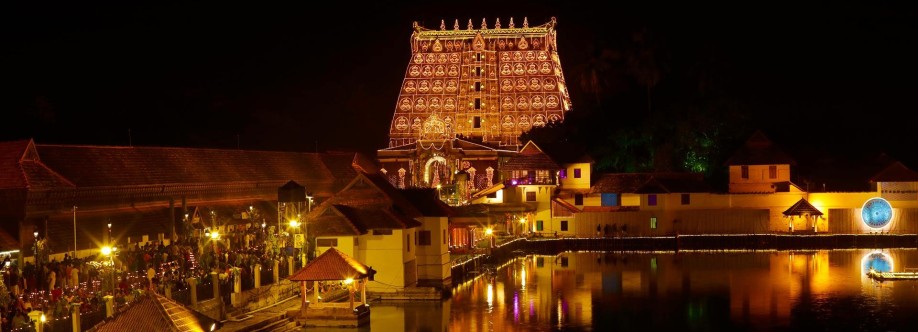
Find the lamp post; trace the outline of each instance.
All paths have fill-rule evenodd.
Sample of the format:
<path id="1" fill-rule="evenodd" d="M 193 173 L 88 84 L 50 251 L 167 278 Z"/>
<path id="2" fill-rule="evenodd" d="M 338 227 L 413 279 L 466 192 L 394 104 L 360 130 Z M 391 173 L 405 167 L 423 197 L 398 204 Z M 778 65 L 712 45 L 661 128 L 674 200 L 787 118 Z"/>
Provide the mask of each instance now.
<path id="1" fill-rule="evenodd" d="M 105 246 L 101 248 L 101 253 L 105 256 L 109 258 L 110 268 L 111 292 L 114 295 L 115 283 L 115 277 L 114 279 L 115 268 L 113 260 L 113 256 L 117 248 L 110 246 Z"/>
<path id="2" fill-rule="evenodd" d="M 108 230 L 108 239 L 109 245 L 111 245 L 113 241 L 112 242 L 111 232 L 112 228 L 112 224 L 110 223 L 107 224 Z"/>
<path id="3" fill-rule="evenodd" d="M 75 204 L 72 208 L 73 216 L 73 239 L 74 243 L 73 252 L 73 258 L 75 259 L 77 255 L 76 252 L 77 248 L 76 227 L 76 213 L 77 207 Z"/>
<path id="4" fill-rule="evenodd" d="M 217 252 L 217 242 L 219 239 L 219 234 L 215 229 L 212 233 L 208 228 L 206 231 L 205 229 L 205 237 L 209 237 L 212 243 L 215 259 L 215 264 L 216 268 L 219 268 L 219 255 Z"/>

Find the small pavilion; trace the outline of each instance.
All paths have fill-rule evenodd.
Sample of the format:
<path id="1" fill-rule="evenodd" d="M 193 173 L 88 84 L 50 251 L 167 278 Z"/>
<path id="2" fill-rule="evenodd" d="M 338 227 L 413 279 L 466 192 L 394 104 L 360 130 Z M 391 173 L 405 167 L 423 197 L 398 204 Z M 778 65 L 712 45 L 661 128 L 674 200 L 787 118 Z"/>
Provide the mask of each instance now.
<path id="1" fill-rule="evenodd" d="M 355 327 L 369 323 L 369 307 L 366 303 L 366 285 L 372 278 L 375 273 L 373 269 L 361 263 L 337 249 L 333 247 L 327 250 L 307 265 L 288 278 L 292 281 L 301 282 L 302 306 L 300 318 L 306 327 L 313 326 Z M 348 302 L 322 302 L 319 281 L 337 281 L 347 288 L 348 294 Z M 311 284 L 313 292 L 313 302 L 307 301 L 307 283 Z M 356 291 L 361 292 L 359 301 L 354 300 Z"/>
<path id="2" fill-rule="evenodd" d="M 795 222 L 796 217 L 800 217 L 805 228 L 805 232 L 817 232 L 817 222 L 824 214 L 806 200 L 806 199 L 802 198 L 782 213 L 787 218 L 789 218 L 789 232 L 794 232 L 797 228 Z"/>

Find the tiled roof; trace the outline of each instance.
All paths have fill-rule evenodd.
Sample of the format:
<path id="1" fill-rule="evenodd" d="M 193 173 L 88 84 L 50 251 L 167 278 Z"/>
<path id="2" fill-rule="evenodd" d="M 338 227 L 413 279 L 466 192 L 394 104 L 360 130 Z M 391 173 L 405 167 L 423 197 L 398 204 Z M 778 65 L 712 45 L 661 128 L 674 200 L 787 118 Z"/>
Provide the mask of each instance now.
<path id="1" fill-rule="evenodd" d="M 372 270 L 368 267 L 333 247 L 327 250 L 300 270 L 287 278 L 292 281 L 317 281 L 355 279 L 361 278 L 372 274 Z"/>
<path id="2" fill-rule="evenodd" d="M 745 142 L 744 146 L 737 150 L 725 163 L 725 165 L 766 165 L 783 164 L 796 165 L 796 161 L 783 151 L 776 146 L 761 131 L 757 131 Z"/>
<path id="3" fill-rule="evenodd" d="M 801 199 L 782 213 L 786 216 L 798 216 L 802 215 L 807 214 L 815 216 L 820 216 L 824 214 L 812 205 L 805 199 Z"/>
<path id="4" fill-rule="evenodd" d="M 614 173 L 612 174 L 603 174 L 600 177 L 592 187 L 592 192 L 607 193 L 634 193 L 651 178 L 651 173 Z"/>
<path id="5" fill-rule="evenodd" d="M 308 232 L 316 236 L 354 236 L 366 234 L 367 230 L 359 227 L 363 225 L 356 225 L 352 222 L 333 205 L 324 205 L 319 207 L 315 214 L 307 221 L 308 225 Z"/>
<path id="6" fill-rule="evenodd" d="M 420 222 L 381 206 L 376 206 L 354 207 L 342 205 L 335 205 L 335 208 L 360 229 L 370 230 L 373 229 L 404 229 L 422 226 Z"/>
<path id="7" fill-rule="evenodd" d="M 578 213 L 582 211 L 576 207 L 576 206 L 564 200 L 559 198 L 552 199 L 552 203 L 556 206 L 560 208 L 563 208 L 573 213 Z"/>
<path id="8" fill-rule="evenodd" d="M 541 153 L 529 154 L 522 154 L 511 157 L 501 166 L 501 171 L 526 170 L 530 171 L 535 170 L 560 170 L 562 168 L 546 154 L 539 152 Z"/>
<path id="9" fill-rule="evenodd" d="M 918 182 L 918 173 L 908 168 L 902 163 L 897 161 L 891 164 L 869 179 L 872 182 Z"/>
<path id="10" fill-rule="evenodd" d="M 24 173 L 20 165 L 20 161 L 31 143 L 31 140 L 18 140 L 20 141 L 0 142 L 0 188 L 27 188 L 27 183 Z"/>
<path id="11" fill-rule="evenodd" d="M 640 208 L 636 206 L 585 206 L 582 212 L 617 212 L 638 211 Z"/>
<path id="12" fill-rule="evenodd" d="M 399 190 L 413 205 L 419 209 L 423 216 L 436 217 L 442 217 L 449 216 L 452 211 L 451 207 L 438 198 L 436 189 L 432 188 L 418 188 L 414 189 L 407 189 Z"/>
<path id="13" fill-rule="evenodd" d="M 40 161 L 22 161 L 20 165 L 28 183 L 28 187 L 32 189 L 74 188 L 75 185 L 49 168 Z"/>
<path id="14" fill-rule="evenodd" d="M 155 293 L 147 292 L 143 297 L 109 320 L 95 327 L 94 331 L 100 332 L 111 331 L 163 331 L 186 332 L 204 332 L 204 326 L 210 327 L 215 321 L 192 311 L 178 303 Z"/>
<path id="15" fill-rule="evenodd" d="M 43 163 L 79 187 L 120 186 L 163 184 L 243 182 L 296 180 L 313 192 L 330 194 L 332 174 L 323 164 L 319 154 L 310 153 L 161 147 L 130 147 L 63 145 L 39 145 L 37 149 Z"/>

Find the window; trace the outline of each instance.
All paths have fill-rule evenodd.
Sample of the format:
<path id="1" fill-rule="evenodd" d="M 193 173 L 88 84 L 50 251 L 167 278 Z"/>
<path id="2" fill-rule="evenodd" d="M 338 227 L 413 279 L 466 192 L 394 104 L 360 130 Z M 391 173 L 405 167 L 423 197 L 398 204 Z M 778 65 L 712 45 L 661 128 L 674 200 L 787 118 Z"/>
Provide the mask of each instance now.
<path id="1" fill-rule="evenodd" d="M 479 110 L 481 109 L 481 99 L 479 98 L 475 98 L 474 103 L 474 109 Z M 475 128 L 480 128 L 480 117 L 476 117 L 476 123 Z"/>
<path id="2" fill-rule="evenodd" d="M 651 217 L 650 220 L 650 228 L 652 229 L 656 229 L 657 227 L 657 218 L 655 217 Z"/>
<path id="3" fill-rule="evenodd" d="M 648 194 L 647 197 L 647 205 L 650 206 L 656 206 L 657 204 L 657 195 L 655 194 Z"/>
<path id="4" fill-rule="evenodd" d="M 544 267 L 544 257 L 537 257 L 536 259 L 536 263 L 537 267 Z"/>
<path id="5" fill-rule="evenodd" d="M 749 177 L 749 170 L 748 166 L 741 166 L 741 178 L 744 179 L 748 179 Z"/>
<path id="6" fill-rule="evenodd" d="M 476 53 L 476 61 L 481 61 L 482 57 L 482 55 L 479 51 L 479 53 Z"/>
<path id="7" fill-rule="evenodd" d="M 562 220 L 560 224 L 560 227 L 561 231 L 567 231 L 568 229 L 568 221 L 566 220 Z"/>
<path id="8" fill-rule="evenodd" d="M 575 168 L 574 171 L 574 178 L 581 178 L 581 169 L 579 168 Z"/>
<path id="9" fill-rule="evenodd" d="M 316 246 L 319 247 L 337 247 L 338 243 L 336 238 L 318 238 L 320 239 L 316 239 Z"/>
<path id="10" fill-rule="evenodd" d="M 410 232 L 409 234 L 405 234 L 407 235 L 406 242 L 406 247 L 408 252 L 410 252 L 411 246 L 411 237 Z"/>
<path id="11" fill-rule="evenodd" d="M 421 246 L 430 246 L 431 244 L 431 231 L 425 230 L 423 230 L 418 232 L 418 245 Z"/>
<path id="12" fill-rule="evenodd" d="M 548 170 L 536 170 L 535 173 L 535 179 L 536 183 L 543 184 L 550 184 L 551 182 L 551 172 Z"/>
<path id="13" fill-rule="evenodd" d="M 684 205 L 689 205 L 690 203 L 690 194 L 684 193 L 686 194 L 681 194 L 681 204 Z"/>
<path id="14" fill-rule="evenodd" d="M 477 91 L 481 91 L 481 82 L 475 82 L 474 87 L 476 92 Z"/>
<path id="15" fill-rule="evenodd" d="M 441 232 L 443 233 L 442 236 L 442 240 L 443 244 L 446 244 L 447 238 L 447 234 L 445 229 Z"/>
<path id="16" fill-rule="evenodd" d="M 359 246 L 359 237 L 354 237 L 353 239 L 354 247 Z"/>
<path id="17" fill-rule="evenodd" d="M 583 194 L 577 193 L 576 195 L 575 193 L 574 199 L 575 205 L 583 205 L 583 201 L 584 197 Z"/>
<path id="18" fill-rule="evenodd" d="M 475 116 L 474 118 L 473 116 L 473 128 L 481 128 L 481 119 L 479 116 Z M 478 99 L 476 99 L 476 105 L 479 104 L 477 103 Z"/>
<path id="19" fill-rule="evenodd" d="M 619 202 L 619 195 L 616 193 L 602 193 L 601 196 L 601 206 L 616 206 L 621 205 L 617 202 Z"/>
<path id="20" fill-rule="evenodd" d="M 496 192 L 489 193 L 487 196 L 487 198 L 497 198 L 497 192 L 495 191 Z"/>
<path id="21" fill-rule="evenodd" d="M 477 66 L 475 72 L 476 76 L 481 76 L 481 72 L 482 72 L 480 65 L 478 68 Z"/>
<path id="22" fill-rule="evenodd" d="M 542 231 L 543 229 L 543 220 L 537 220 L 536 223 L 536 231 Z"/>
<path id="23" fill-rule="evenodd" d="M 775 165 L 770 165 L 769 168 L 769 178 L 772 179 L 776 179 L 777 177 L 777 166 Z"/>
<path id="24" fill-rule="evenodd" d="M 566 169 L 561 169 L 563 170 L 560 170 L 558 175 L 559 177 L 559 178 L 563 179 L 567 178 L 567 174 Z"/>
<path id="25" fill-rule="evenodd" d="M 529 191 L 527 192 L 526 193 L 526 201 L 531 202 L 536 201 L 536 192 L 534 191 Z"/>
<path id="26" fill-rule="evenodd" d="M 374 229 L 373 231 L 373 235 L 392 235 L 392 230 L 390 229 Z"/>
<path id="27" fill-rule="evenodd" d="M 562 256 L 560 260 L 560 263 L 561 267 L 568 267 L 568 257 L 564 256 Z"/>

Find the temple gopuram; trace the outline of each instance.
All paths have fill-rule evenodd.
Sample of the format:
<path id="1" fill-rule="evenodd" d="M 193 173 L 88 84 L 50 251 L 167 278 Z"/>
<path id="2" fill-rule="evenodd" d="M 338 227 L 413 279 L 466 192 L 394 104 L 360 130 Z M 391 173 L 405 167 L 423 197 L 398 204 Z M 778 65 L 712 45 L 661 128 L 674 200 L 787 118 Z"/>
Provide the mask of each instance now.
<path id="1" fill-rule="evenodd" d="M 457 19 L 450 30 L 442 20 L 439 29 L 429 29 L 414 22 L 410 43 L 412 52 L 390 126 L 389 147 L 378 151 L 381 170 L 396 187 L 434 187 L 449 191 L 459 204 L 475 192 L 489 188 L 501 182 L 501 162 L 516 155 L 524 142 L 519 142 L 519 136 L 534 127 L 540 127 L 554 121 L 560 122 L 572 107 L 557 52 L 556 29 L 557 20 L 553 17 L 547 23 L 531 27 L 525 17 L 520 27 L 511 18 L 505 27 L 498 18 L 490 28 L 484 19 L 477 28 L 470 19 L 464 30 Z"/>

